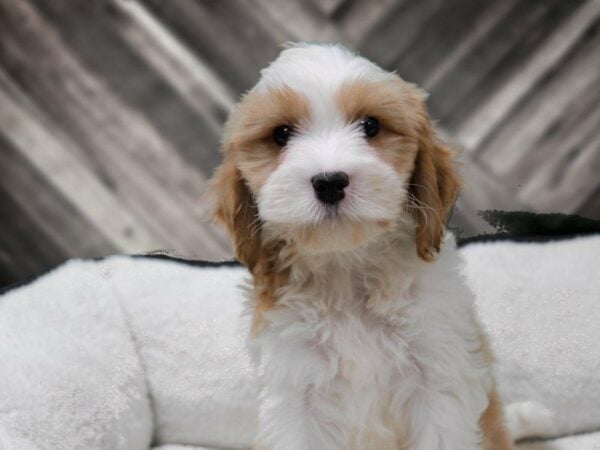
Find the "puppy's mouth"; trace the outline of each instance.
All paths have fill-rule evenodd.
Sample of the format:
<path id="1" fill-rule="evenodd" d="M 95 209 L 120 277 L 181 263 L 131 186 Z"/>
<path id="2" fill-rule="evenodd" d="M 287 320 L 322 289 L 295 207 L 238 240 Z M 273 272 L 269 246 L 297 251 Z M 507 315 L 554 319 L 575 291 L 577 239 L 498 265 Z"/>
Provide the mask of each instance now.
<path id="1" fill-rule="evenodd" d="M 337 228 L 341 231 L 349 225 L 361 227 L 365 227 L 383 230 L 388 230 L 393 228 L 395 221 L 391 219 L 387 218 L 376 219 L 370 218 L 369 219 L 357 217 L 349 212 L 341 205 L 336 205 L 334 206 L 328 206 L 324 207 L 322 215 L 318 221 L 309 225 L 309 227 L 317 229 L 322 228 L 335 231 Z"/>
<path id="2" fill-rule="evenodd" d="M 340 211 L 340 203 L 333 205 L 323 205 L 324 211 L 324 221 L 333 224 L 341 218 L 342 218 L 342 214 Z"/>
<path id="3" fill-rule="evenodd" d="M 380 219 L 354 217 L 350 208 L 342 202 L 332 205 L 320 205 L 319 217 L 312 222 L 297 224 L 265 223 L 267 227 L 273 235 L 294 243 L 296 247 L 301 253 L 316 254 L 344 251 L 354 251 L 373 241 L 383 234 L 394 229 L 395 224 L 394 220 L 384 218 Z"/>
<path id="4" fill-rule="evenodd" d="M 315 221 L 309 225 L 316 227 L 322 227 L 330 229 L 340 228 L 349 223 L 354 223 L 358 224 L 366 222 L 366 220 L 353 213 L 352 205 L 345 199 L 333 204 L 319 204 L 319 211 Z"/>

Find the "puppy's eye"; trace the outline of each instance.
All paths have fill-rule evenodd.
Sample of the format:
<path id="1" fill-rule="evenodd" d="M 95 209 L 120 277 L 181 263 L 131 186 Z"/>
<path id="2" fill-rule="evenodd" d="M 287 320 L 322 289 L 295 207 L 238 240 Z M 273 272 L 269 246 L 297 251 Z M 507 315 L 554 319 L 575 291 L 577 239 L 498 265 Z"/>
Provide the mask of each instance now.
<path id="1" fill-rule="evenodd" d="M 377 118 L 371 117 L 366 117 L 360 120 L 360 124 L 367 138 L 371 138 L 375 136 L 379 133 L 380 129 L 380 124 Z"/>
<path id="2" fill-rule="evenodd" d="M 287 125 L 277 126 L 273 131 L 273 139 L 276 144 L 281 147 L 286 146 L 293 133 L 293 128 Z"/>

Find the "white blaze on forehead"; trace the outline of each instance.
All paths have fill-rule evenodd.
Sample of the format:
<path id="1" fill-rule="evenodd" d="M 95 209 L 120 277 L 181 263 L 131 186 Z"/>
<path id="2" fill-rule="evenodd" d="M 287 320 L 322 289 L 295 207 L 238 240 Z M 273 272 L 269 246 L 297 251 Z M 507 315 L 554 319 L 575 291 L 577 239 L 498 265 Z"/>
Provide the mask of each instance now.
<path id="1" fill-rule="evenodd" d="M 304 96 L 309 102 L 311 109 L 311 123 L 316 124 L 330 124 L 332 120 L 345 120 L 341 115 L 335 103 L 336 94 L 344 83 L 359 79 L 374 81 L 388 80 L 394 78 L 393 74 L 385 71 L 370 61 L 353 53 L 340 45 L 298 44 L 281 52 L 277 59 L 261 71 L 261 79 L 253 89 L 260 92 L 284 87 L 288 87 Z"/>

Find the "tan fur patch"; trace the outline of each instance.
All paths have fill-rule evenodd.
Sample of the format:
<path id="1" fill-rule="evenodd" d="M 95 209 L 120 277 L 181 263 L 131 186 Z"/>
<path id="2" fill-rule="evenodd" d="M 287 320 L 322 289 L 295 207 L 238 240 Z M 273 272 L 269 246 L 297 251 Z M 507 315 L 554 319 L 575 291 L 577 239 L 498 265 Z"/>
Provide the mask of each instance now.
<path id="1" fill-rule="evenodd" d="M 495 357 L 491 349 L 487 335 L 483 331 L 480 331 L 479 342 L 480 340 L 480 347 L 479 351 L 482 353 L 484 358 L 487 365 L 490 366 L 495 363 Z M 479 329 L 481 330 L 481 324 Z"/>
<path id="2" fill-rule="evenodd" d="M 439 250 L 445 228 L 447 216 L 458 194 L 460 183 L 454 167 L 451 149 L 435 141 L 429 126 L 422 133 L 415 166 L 409 187 L 410 197 L 410 210 L 417 221 L 416 234 L 417 252 L 423 259 L 428 261 L 433 259 Z"/>
<path id="3" fill-rule="evenodd" d="M 226 155 L 224 162 L 217 170 L 211 182 L 211 188 L 217 198 L 217 203 L 214 215 L 215 221 L 223 225 L 230 235 L 233 241 L 236 257 L 252 271 L 257 263 L 261 244 L 260 233 L 260 221 L 255 203 L 234 160 L 230 155 Z"/>
<path id="4" fill-rule="evenodd" d="M 489 403 L 487 408 L 482 415 L 479 422 L 484 440 L 484 448 L 487 450 L 513 450 L 512 438 L 505 425 L 502 405 L 495 388 L 488 394 Z M 487 336 L 481 330 L 480 339 L 480 350 L 483 355 L 486 363 L 489 367 L 495 362 L 495 358 L 489 344 Z"/>
<path id="5" fill-rule="evenodd" d="M 286 86 L 266 92 L 251 92 L 245 95 L 232 113 L 228 122 L 228 128 L 231 133 L 226 140 L 234 146 L 239 146 L 245 141 L 252 141 L 259 139 L 270 138 L 272 130 L 279 125 L 301 126 L 306 121 L 310 114 L 310 108 L 307 100 L 299 93 Z"/>
<path id="6" fill-rule="evenodd" d="M 420 99 L 415 97 L 412 102 L 417 114 L 418 151 L 412 176 L 409 186 L 409 209 L 417 223 L 416 232 L 417 251 L 420 257 L 427 261 L 432 261 L 439 250 L 445 230 L 446 219 L 460 189 L 460 181 L 455 165 L 452 149 L 438 140 L 433 129 L 425 106 Z"/>
<path id="7" fill-rule="evenodd" d="M 482 416 L 479 423 L 481 428 L 484 439 L 483 445 L 486 450 L 512 450 L 513 446 L 512 439 L 505 425 L 501 402 L 495 389 L 489 395 L 489 404 Z"/>
<path id="8" fill-rule="evenodd" d="M 282 88 L 268 92 L 252 92 L 246 95 L 232 113 L 226 126 L 224 142 L 224 147 L 229 147 L 234 154 L 233 156 L 248 185 L 253 192 L 257 192 L 277 166 L 280 158 L 281 149 L 273 140 L 273 132 L 276 127 L 286 125 L 296 129 L 301 128 L 308 120 L 310 113 L 309 104 L 303 96 L 289 88 Z"/>
<path id="9" fill-rule="evenodd" d="M 414 113 L 412 109 L 410 91 L 413 87 L 399 79 L 380 82 L 370 82 L 366 80 L 361 80 L 344 84 L 337 95 L 337 102 L 348 122 L 355 122 L 364 117 L 374 117 L 378 119 L 382 127 L 380 133 L 370 140 L 371 145 L 375 148 L 381 158 L 396 169 L 398 173 L 403 175 L 410 174 L 412 171 L 417 150 L 417 135 L 415 127 Z"/>
<path id="10" fill-rule="evenodd" d="M 290 268 L 284 259 L 279 256 L 285 243 L 278 241 L 265 243 L 261 250 L 259 263 L 253 272 L 254 284 L 253 297 L 255 305 L 251 335 L 256 336 L 265 324 L 264 314 L 274 308 L 279 297 L 278 290 L 287 284 L 289 278 Z"/>
<path id="11" fill-rule="evenodd" d="M 330 226 L 324 224 L 303 226 L 302 228 L 291 228 L 289 231 L 289 239 L 295 243 L 299 251 L 303 253 L 316 253 L 352 250 L 364 244 L 368 240 L 369 235 L 373 235 L 376 228 L 380 229 L 386 226 L 375 223 L 367 223 L 355 222 L 348 220 L 339 220 Z"/>
<path id="12" fill-rule="evenodd" d="M 288 270 L 279 260 L 278 256 L 282 243 L 266 241 L 263 237 L 262 222 L 258 214 L 254 193 L 258 191 L 278 164 L 281 150 L 273 141 L 272 134 L 276 126 L 285 125 L 299 128 L 308 118 L 310 113 L 307 101 L 299 94 L 288 88 L 284 88 L 265 93 L 253 92 L 246 95 L 231 114 L 226 125 L 222 150 L 225 160 L 217 170 L 211 182 L 212 190 L 217 199 L 217 204 L 214 216 L 215 220 L 225 226 L 232 238 L 237 258 L 248 267 L 254 278 L 255 321 L 253 331 L 257 332 L 263 319 L 264 313 L 275 306 L 278 288 L 286 283 Z"/>
<path id="13" fill-rule="evenodd" d="M 354 122 L 363 117 L 377 117 L 384 129 L 396 134 L 412 138 L 416 138 L 413 115 L 413 96 L 410 85 L 399 78 L 376 82 L 365 80 L 360 80 L 346 83 L 338 90 L 336 101 L 348 122 Z"/>
<path id="14" fill-rule="evenodd" d="M 354 122 L 363 117 L 376 117 L 382 125 L 380 133 L 370 140 L 380 157 L 391 165 L 400 174 L 406 176 L 409 181 L 407 188 L 410 192 L 408 209 L 417 222 L 416 235 L 417 251 L 421 258 L 428 261 L 432 260 L 438 251 L 445 228 L 446 217 L 458 193 L 459 182 L 454 166 L 451 149 L 438 142 L 433 131 L 421 90 L 399 79 L 380 82 L 372 82 L 361 80 L 344 85 L 339 91 L 337 101 L 349 122 Z"/>
<path id="15" fill-rule="evenodd" d="M 377 220 L 376 223 L 376 225 L 386 230 L 390 230 L 393 228 L 394 224 L 395 223 L 391 220 Z"/>

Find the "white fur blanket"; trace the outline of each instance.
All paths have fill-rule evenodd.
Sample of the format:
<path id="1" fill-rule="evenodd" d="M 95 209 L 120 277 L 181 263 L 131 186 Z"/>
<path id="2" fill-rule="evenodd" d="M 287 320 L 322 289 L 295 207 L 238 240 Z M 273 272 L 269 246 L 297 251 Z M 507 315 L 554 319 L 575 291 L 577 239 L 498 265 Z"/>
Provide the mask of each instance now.
<path id="1" fill-rule="evenodd" d="M 0 299 L 0 450 L 120 449 L 139 450 L 155 445 L 162 450 L 217 448 L 247 448 L 251 443 L 256 425 L 257 384 L 243 345 L 245 326 L 239 319 L 242 296 L 237 286 L 248 276 L 243 268 L 232 266 L 210 267 L 194 266 L 167 260 L 118 256 L 99 261 L 72 261 L 29 284 L 5 293 Z M 498 385 L 508 409 L 510 424 L 518 437 L 543 437 L 546 441 L 521 443 L 520 450 L 600 450 L 600 410 L 600 279 L 599 272 L 600 236 L 544 244 L 472 243 L 461 250 L 466 262 L 465 273 L 478 298 L 478 307 L 498 359 Z M 549 439 L 575 433 L 580 436 Z"/>

